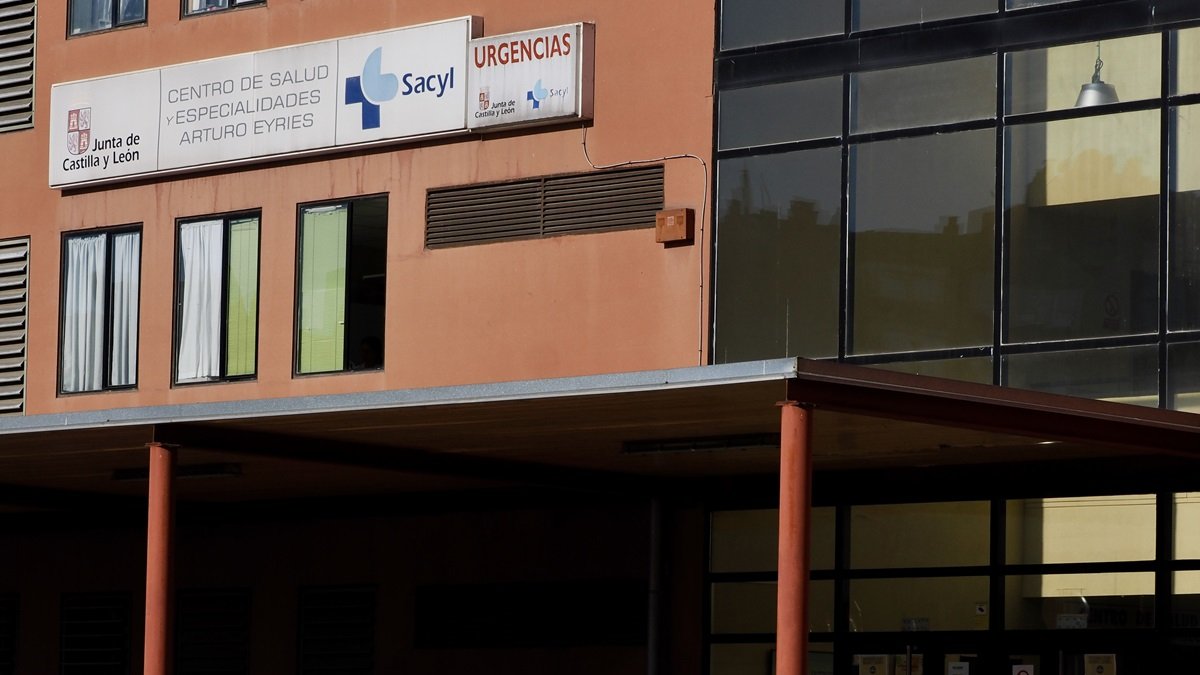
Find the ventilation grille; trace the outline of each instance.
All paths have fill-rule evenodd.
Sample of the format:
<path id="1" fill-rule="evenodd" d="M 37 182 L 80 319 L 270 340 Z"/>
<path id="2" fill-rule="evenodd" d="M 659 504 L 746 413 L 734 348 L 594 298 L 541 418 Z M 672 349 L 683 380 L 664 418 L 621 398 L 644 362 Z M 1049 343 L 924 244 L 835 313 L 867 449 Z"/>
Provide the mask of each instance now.
<path id="1" fill-rule="evenodd" d="M 24 238 L 0 241 L 0 415 L 19 415 L 24 413 L 28 280 L 29 239 Z"/>
<path id="2" fill-rule="evenodd" d="M 251 595 L 248 590 L 222 590 L 181 591 L 177 598 L 176 664 L 175 675 L 246 675 L 249 671 L 250 619 Z"/>
<path id="3" fill-rule="evenodd" d="M 129 594 L 73 594 L 63 596 L 61 615 L 61 675 L 129 675 L 131 604 Z"/>
<path id="4" fill-rule="evenodd" d="M 332 672 L 341 675 L 370 675 L 374 670 L 375 605 L 375 588 L 336 588 L 315 588 L 303 589 L 300 594 L 299 638 L 301 675 L 327 675 Z"/>
<path id="5" fill-rule="evenodd" d="M 426 247 L 436 248 L 559 235 L 627 229 L 653 226 L 656 212 L 664 207 L 664 171 L 662 166 L 544 177 L 499 184 L 476 185 L 428 190 L 426 209 Z"/>
<path id="6" fill-rule="evenodd" d="M 0 599 L 0 675 L 13 675 L 15 671 L 15 656 L 17 631 L 18 601 L 16 594 L 1 594 Z"/>
<path id="7" fill-rule="evenodd" d="M 35 0 L 0 0 L 0 131 L 20 129 L 32 126 L 33 116 L 34 44 Z"/>

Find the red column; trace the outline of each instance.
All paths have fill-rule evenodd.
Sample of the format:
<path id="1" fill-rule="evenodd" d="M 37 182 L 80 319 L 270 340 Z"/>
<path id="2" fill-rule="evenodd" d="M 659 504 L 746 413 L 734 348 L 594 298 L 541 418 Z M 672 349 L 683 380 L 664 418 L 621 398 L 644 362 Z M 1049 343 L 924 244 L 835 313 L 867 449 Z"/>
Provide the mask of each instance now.
<path id="1" fill-rule="evenodd" d="M 793 401 L 781 403 L 780 486 L 778 548 L 776 675 L 804 675 L 807 671 L 808 636 L 809 536 L 811 509 L 811 410 Z"/>
<path id="2" fill-rule="evenodd" d="M 150 452 L 148 502 L 146 589 L 145 600 L 144 675 L 167 675 L 170 669 L 171 589 L 172 536 L 173 520 L 173 479 L 175 460 L 175 450 L 159 443 L 149 443 L 148 447 Z"/>

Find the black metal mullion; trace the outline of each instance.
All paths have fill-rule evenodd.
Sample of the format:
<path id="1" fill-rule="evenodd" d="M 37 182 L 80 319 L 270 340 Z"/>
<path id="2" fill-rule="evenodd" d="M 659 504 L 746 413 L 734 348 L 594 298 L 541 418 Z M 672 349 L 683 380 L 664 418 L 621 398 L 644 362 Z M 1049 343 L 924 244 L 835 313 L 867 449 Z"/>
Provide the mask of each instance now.
<path id="1" fill-rule="evenodd" d="M 851 506 L 846 503 L 840 503 L 835 508 L 834 559 L 834 628 L 833 635 L 835 675 L 852 675 L 853 665 L 849 640 L 850 636 L 849 617 L 850 593 L 850 581 L 848 575 L 850 555 Z"/>
<path id="2" fill-rule="evenodd" d="M 1174 529 L 1174 494 L 1170 492 L 1158 492 L 1156 496 L 1155 549 L 1155 583 L 1154 587 L 1155 599 L 1155 616 L 1154 627 L 1160 634 L 1172 628 L 1173 606 L 1173 574 L 1171 564 L 1173 553 Z"/>
<path id="3" fill-rule="evenodd" d="M 848 139 L 855 103 L 849 74 L 842 74 L 842 114 L 840 196 L 841 205 L 839 247 L 839 323 L 838 358 L 843 359 L 852 351 L 853 337 L 853 271 L 854 249 L 851 231 L 854 201 L 851 192 L 852 155 Z"/>
<path id="4" fill-rule="evenodd" d="M 757 146 L 721 150 L 716 153 L 718 160 L 743 158 L 795 152 L 805 150 L 818 149 L 838 146 L 842 140 L 838 135 L 818 138 L 795 141 L 790 141 Z"/>
<path id="5" fill-rule="evenodd" d="M 992 357 L 992 384 L 1002 385 L 1002 354 L 1001 349 L 1005 336 L 1005 325 L 1008 315 L 1006 285 L 1008 280 L 1007 255 L 1007 210 L 1010 200 L 1007 190 L 1008 182 L 1006 178 L 1008 158 L 1004 117 L 1010 95 L 1006 77 L 1006 66 L 1007 53 L 998 51 L 996 55 L 996 67 L 995 156 L 993 238 L 993 312 Z M 1006 0 L 999 0 L 1001 13 L 1005 12 Z"/>
<path id="6" fill-rule="evenodd" d="M 847 140 L 853 144 L 900 139 L 914 137 L 926 137 L 932 135 L 974 130 L 991 129 L 995 123 L 992 119 L 986 118 L 919 126 L 913 126 L 897 129 L 851 134 Z"/>
<path id="7" fill-rule="evenodd" d="M 218 350 L 219 357 L 218 372 L 218 378 L 223 380 L 227 378 L 227 364 L 228 356 L 227 352 L 228 338 L 230 266 L 231 236 L 232 217 L 226 216 L 222 220 L 222 232 L 221 306 L 219 322 L 219 338 L 220 342 Z"/>
<path id="8" fill-rule="evenodd" d="M 1003 498 L 990 500 L 989 560 L 988 631 L 994 633 L 1005 629 L 1005 582 L 1004 566 L 1007 561 L 1007 531 L 1006 526 L 1007 500 Z"/>
<path id="9" fill-rule="evenodd" d="M 1175 132 L 1173 121 L 1173 109 L 1168 103 L 1173 87 L 1177 62 L 1175 57 L 1177 52 L 1176 37 L 1173 31 L 1163 31 L 1161 42 L 1162 53 L 1161 60 L 1160 163 L 1159 236 L 1159 264 L 1158 293 L 1159 375 L 1158 380 L 1159 408 L 1173 407 L 1170 385 L 1170 359 L 1167 341 L 1169 323 L 1170 281 L 1172 257 L 1170 251 L 1174 218 L 1173 199 L 1176 187 L 1173 172 L 1175 152 Z"/>
<path id="10" fill-rule="evenodd" d="M 890 352 L 847 356 L 842 359 L 845 363 L 864 365 L 872 365 L 966 358 L 975 358 L 987 356 L 993 351 L 990 346 L 972 347 L 915 351 L 909 352 Z"/>

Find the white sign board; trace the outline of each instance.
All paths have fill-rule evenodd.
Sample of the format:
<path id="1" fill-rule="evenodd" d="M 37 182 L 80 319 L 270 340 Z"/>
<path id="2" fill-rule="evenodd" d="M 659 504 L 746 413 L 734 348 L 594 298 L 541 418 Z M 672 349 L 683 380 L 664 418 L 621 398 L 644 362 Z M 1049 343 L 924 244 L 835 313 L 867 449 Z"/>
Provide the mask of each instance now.
<path id="1" fill-rule="evenodd" d="M 53 85 L 51 95 L 50 185 L 57 187 L 334 148 L 466 130 L 466 92 L 467 48 L 477 22 L 466 17 L 447 21 L 83 81 Z"/>
<path id="2" fill-rule="evenodd" d="M 522 125 L 591 118 L 592 113 L 594 24 L 578 23 L 473 40 L 470 44 L 468 126 L 473 130 L 502 125 Z"/>

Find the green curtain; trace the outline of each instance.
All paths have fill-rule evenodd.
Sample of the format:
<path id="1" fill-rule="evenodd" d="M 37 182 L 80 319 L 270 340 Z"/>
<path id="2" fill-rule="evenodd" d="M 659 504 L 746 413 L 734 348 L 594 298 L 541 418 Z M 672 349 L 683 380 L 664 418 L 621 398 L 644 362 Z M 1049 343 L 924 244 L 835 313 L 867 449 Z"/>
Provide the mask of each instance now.
<path id="1" fill-rule="evenodd" d="M 299 373 L 310 373 L 344 370 L 344 345 L 348 205 L 308 208 L 302 213 L 301 252 L 299 359 Z"/>
<path id="2" fill-rule="evenodd" d="M 226 319 L 226 376 L 250 375 L 255 373 L 259 243 L 259 222 L 257 218 L 231 220 L 229 231 L 228 299 Z"/>

